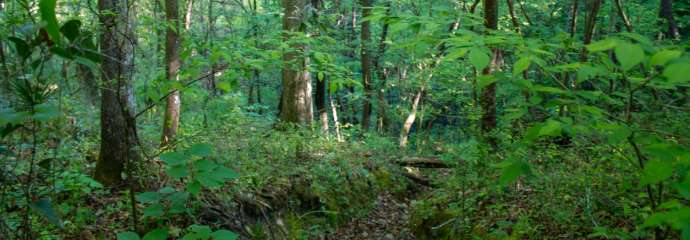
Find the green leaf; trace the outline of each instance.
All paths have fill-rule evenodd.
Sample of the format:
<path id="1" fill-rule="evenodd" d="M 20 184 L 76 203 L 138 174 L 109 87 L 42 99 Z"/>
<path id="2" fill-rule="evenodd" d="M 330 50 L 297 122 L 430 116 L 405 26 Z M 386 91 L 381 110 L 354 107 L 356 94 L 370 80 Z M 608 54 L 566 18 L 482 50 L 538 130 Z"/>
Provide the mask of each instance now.
<path id="1" fill-rule="evenodd" d="M 168 152 L 160 155 L 160 159 L 167 164 L 173 166 L 177 165 L 184 164 L 188 158 L 187 156 L 181 153 L 177 152 Z"/>
<path id="2" fill-rule="evenodd" d="M 164 207 L 162 204 L 156 203 L 157 204 L 153 204 L 147 207 L 143 210 L 143 216 L 146 217 L 159 217 L 163 215 L 164 213 Z"/>
<path id="3" fill-rule="evenodd" d="M 239 235 L 231 231 L 225 230 L 217 230 L 211 234 L 212 239 L 217 240 L 234 240 L 238 239 Z"/>
<path id="4" fill-rule="evenodd" d="M 536 91 L 541 92 L 557 94 L 564 94 L 568 92 L 558 88 L 545 86 L 539 85 L 535 85 L 533 89 Z"/>
<path id="5" fill-rule="evenodd" d="M 147 203 L 158 202 L 160 199 L 160 194 L 157 192 L 145 192 L 136 195 L 136 200 L 141 203 Z"/>
<path id="6" fill-rule="evenodd" d="M 26 58 L 30 56 L 31 54 L 30 48 L 28 44 L 22 39 L 15 37 L 8 37 L 8 40 L 12 41 L 17 51 L 17 54 L 23 58 Z"/>
<path id="7" fill-rule="evenodd" d="M 63 25 L 60 29 L 60 30 L 65 37 L 70 41 L 74 41 L 78 37 L 80 32 L 81 23 L 80 21 L 76 19 L 72 19 L 63 24 Z"/>
<path id="8" fill-rule="evenodd" d="M 219 166 L 219 167 L 213 170 L 211 174 L 214 178 L 227 181 L 228 180 L 235 179 L 239 177 L 239 174 L 232 170 L 228 168 L 223 166 Z"/>
<path id="9" fill-rule="evenodd" d="M 478 71 L 480 71 L 490 64 L 490 60 L 491 60 L 489 55 L 484 51 L 480 49 L 474 49 L 470 51 L 468 58 L 470 62 L 477 70 Z"/>
<path id="10" fill-rule="evenodd" d="M 690 81 L 690 63 L 684 62 L 680 63 L 677 63 L 670 65 L 664 69 L 663 76 L 664 76 L 672 83 L 682 83 Z"/>
<path id="11" fill-rule="evenodd" d="M 629 137 L 632 133 L 632 132 L 629 128 L 622 126 L 613 130 L 609 136 L 608 135 L 608 140 L 609 144 L 617 144 L 622 142 Z"/>
<path id="12" fill-rule="evenodd" d="M 48 34 L 53 42 L 60 44 L 60 38 L 59 27 L 58 22 L 56 16 L 56 0 L 40 0 L 39 5 L 39 9 L 42 22 L 45 24 L 45 29 Z"/>
<path id="13" fill-rule="evenodd" d="M 210 238 L 212 233 L 212 231 L 210 227 L 205 225 L 193 225 L 188 228 L 189 232 L 181 239 L 186 240 L 206 240 Z"/>
<path id="14" fill-rule="evenodd" d="M 514 162 L 508 163 L 508 165 L 504 167 L 501 173 L 501 175 L 499 179 L 499 184 L 502 185 L 506 185 L 515 181 L 522 175 L 529 172 L 530 171 L 529 166 L 528 164 L 522 161 L 516 161 Z"/>
<path id="15" fill-rule="evenodd" d="M 43 122 L 51 120 L 56 118 L 60 116 L 60 112 L 58 107 L 56 106 L 45 103 L 41 104 L 39 104 L 34 106 L 34 110 L 35 112 L 32 117 L 35 120 Z"/>
<path id="16" fill-rule="evenodd" d="M 187 166 L 183 165 L 174 165 L 176 166 L 172 166 L 166 171 L 169 176 L 176 178 L 181 178 L 185 177 L 189 175 L 189 173 L 187 169 Z"/>
<path id="17" fill-rule="evenodd" d="M 198 195 L 201 189 L 201 185 L 197 180 L 193 181 L 186 186 L 188 192 L 194 196 Z"/>
<path id="18" fill-rule="evenodd" d="M 616 58 L 619 62 L 621 66 L 622 70 L 627 71 L 633 67 L 641 63 L 645 56 L 643 49 L 639 45 L 635 44 L 625 43 L 620 43 L 615 49 Z"/>
<path id="19" fill-rule="evenodd" d="M 671 50 L 663 50 L 656 53 L 656 54 L 651 57 L 650 64 L 654 66 L 662 66 L 669 62 L 670 61 L 675 59 L 681 56 L 682 52 L 681 51 Z"/>
<path id="20" fill-rule="evenodd" d="M 77 56 L 75 58 L 74 56 L 74 61 L 79 64 L 83 65 L 87 67 L 91 70 L 94 71 L 98 71 L 99 69 L 97 64 L 93 61 L 91 59 Z"/>
<path id="21" fill-rule="evenodd" d="M 51 200 L 48 198 L 43 198 L 39 200 L 34 202 L 30 203 L 31 208 L 38 212 L 45 217 L 50 222 L 54 224 L 60 228 L 60 229 L 64 228 L 64 226 L 62 222 L 57 215 L 53 209 L 52 206 Z"/>
<path id="22" fill-rule="evenodd" d="M 166 228 L 158 228 L 151 231 L 150 231 L 146 234 L 144 236 L 142 240 L 166 240 L 168 236 L 168 229 Z"/>
<path id="23" fill-rule="evenodd" d="M 538 136 L 560 136 L 561 134 L 562 129 L 562 125 L 560 122 L 550 119 L 539 129 Z"/>
<path id="24" fill-rule="evenodd" d="M 657 159 L 653 159 L 647 163 L 643 171 L 642 176 L 640 181 L 640 185 L 654 184 L 662 181 L 672 176 L 673 174 L 674 167 L 672 163 L 664 161 Z"/>
<path id="25" fill-rule="evenodd" d="M 116 236 L 117 240 L 140 240 L 140 238 L 137 233 L 129 231 L 125 231 L 127 232 L 121 232 L 116 234 Z"/>
<path id="26" fill-rule="evenodd" d="M 587 50 L 591 52 L 596 52 L 609 50 L 617 46 L 618 45 L 618 41 L 614 39 L 603 39 L 605 40 L 598 41 L 590 44 L 586 46 Z"/>
<path id="27" fill-rule="evenodd" d="M 199 143 L 193 145 L 187 150 L 189 155 L 204 157 L 212 155 L 213 151 L 213 149 L 211 145 L 203 143 Z"/>
<path id="28" fill-rule="evenodd" d="M 529 57 L 522 57 L 514 64 L 513 69 L 513 75 L 514 77 L 519 76 L 526 70 L 528 69 L 531 63 L 531 58 Z"/>
<path id="29" fill-rule="evenodd" d="M 197 161 L 196 160 L 193 164 L 193 169 L 197 172 L 203 172 L 210 171 L 217 167 L 219 165 L 209 160 L 204 159 Z"/>
<path id="30" fill-rule="evenodd" d="M 480 88 L 478 89 L 482 89 L 497 81 L 498 79 L 496 76 L 492 75 L 481 75 L 477 77 L 477 86 Z"/>

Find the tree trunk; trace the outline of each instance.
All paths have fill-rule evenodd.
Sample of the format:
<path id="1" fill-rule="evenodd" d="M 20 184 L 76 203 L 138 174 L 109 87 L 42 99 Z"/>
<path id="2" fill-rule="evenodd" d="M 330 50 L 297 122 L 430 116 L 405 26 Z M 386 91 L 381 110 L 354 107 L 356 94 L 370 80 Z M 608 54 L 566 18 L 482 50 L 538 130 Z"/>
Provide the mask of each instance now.
<path id="1" fill-rule="evenodd" d="M 617 13 L 618 15 L 621 19 L 628 32 L 632 32 L 633 30 L 631 22 L 624 9 L 623 6 L 622 0 L 616 0 L 613 2 L 615 2 L 617 10 Z"/>
<path id="2" fill-rule="evenodd" d="M 422 97 L 424 93 L 424 87 L 422 87 L 416 94 L 413 100 L 410 113 L 403 124 L 401 133 L 400 138 L 399 146 L 401 149 L 407 147 L 409 133 L 414 122 L 415 122 L 417 110 Z"/>
<path id="3" fill-rule="evenodd" d="M 520 24 L 515 13 L 513 0 L 507 0 L 507 5 L 509 9 L 509 14 L 511 18 L 511 21 L 514 27 L 516 28 L 515 31 L 519 33 L 520 31 Z"/>
<path id="4" fill-rule="evenodd" d="M 116 186 L 121 182 L 121 174 L 126 164 L 138 160 L 138 155 L 133 148 L 136 142 L 136 128 L 133 116 L 134 109 L 131 82 L 133 67 L 133 47 L 129 40 L 133 34 L 129 24 L 130 22 L 129 10 L 125 0 L 99 0 L 98 5 L 100 15 L 99 20 L 101 25 L 100 48 L 102 54 L 109 57 L 103 58 L 101 65 L 101 76 L 103 84 L 101 96 L 101 143 L 99 157 L 95 170 L 94 178 L 105 185 Z"/>
<path id="5" fill-rule="evenodd" d="M 361 0 L 362 8 L 361 35 L 360 39 L 361 45 L 361 58 L 362 78 L 362 82 L 365 96 L 363 101 L 362 120 L 361 124 L 363 131 L 368 131 L 369 127 L 372 109 L 372 105 L 371 101 L 372 97 L 372 88 L 371 84 L 372 80 L 371 59 L 371 55 L 368 47 L 371 36 L 370 27 L 370 21 L 365 19 L 371 15 L 372 0 Z"/>
<path id="6" fill-rule="evenodd" d="M 187 3 L 185 14 L 184 23 L 184 29 L 187 31 L 189 31 L 191 27 L 191 23 L 193 7 L 194 0 L 188 0 Z"/>
<path id="7" fill-rule="evenodd" d="M 665 20 L 667 25 L 667 30 L 664 34 L 666 38 L 677 39 L 679 38 L 679 32 L 678 27 L 673 15 L 673 0 L 661 0 L 661 4 L 660 9 L 659 16 Z"/>
<path id="8" fill-rule="evenodd" d="M 178 72 L 180 67 L 179 46 L 180 41 L 179 38 L 180 26 L 178 12 L 178 0 L 166 0 L 165 9 L 167 22 L 171 25 L 167 27 L 165 56 L 166 66 L 166 77 L 167 81 L 172 82 L 178 81 Z M 164 117 L 161 146 L 165 147 L 168 146 L 175 141 L 175 139 L 179 125 L 180 109 L 180 92 L 177 90 L 173 90 L 173 93 L 168 96 L 166 100 L 166 109 Z"/>
<path id="9" fill-rule="evenodd" d="M 569 28 L 570 32 L 570 35 L 573 39 L 575 36 L 577 24 L 577 21 L 579 13 L 579 0 L 573 0 L 573 4 L 571 10 L 571 19 Z"/>
<path id="10" fill-rule="evenodd" d="M 327 91 L 326 86 L 327 86 L 325 77 L 321 79 L 317 78 L 316 87 L 315 102 L 316 108 L 318 113 L 321 126 L 322 134 L 327 137 L 329 133 L 329 122 L 328 115 L 326 107 L 326 97 Z"/>
<path id="11" fill-rule="evenodd" d="M 10 82 L 9 69 L 7 63 L 7 61 L 4 50 L 4 46 L 3 41 L 0 41 L 0 64 L 2 64 L 2 66 L 0 66 L 0 76 L 2 76 L 3 77 L 2 82 L 2 86 L 0 86 L 0 94 L 4 91 L 9 91 L 10 87 Z M 0 0 L 0 13 L 4 13 L 4 0 Z"/>
<path id="12" fill-rule="evenodd" d="M 310 124 L 313 119 L 312 93 L 311 80 L 310 74 L 305 70 L 308 63 L 308 59 L 302 55 L 306 47 L 303 43 L 290 42 L 293 34 L 305 31 L 302 22 L 306 6 L 306 0 L 282 0 L 283 5 L 285 12 L 283 19 L 284 41 L 288 42 L 291 49 L 287 50 L 283 55 L 282 83 L 283 87 L 282 92 L 280 113 L 279 117 L 283 122 L 301 124 Z"/>
<path id="13" fill-rule="evenodd" d="M 376 71 L 378 80 L 379 81 L 377 90 L 378 108 L 377 115 L 378 131 L 383 133 L 389 124 L 389 120 L 387 116 L 386 110 L 388 106 L 387 102 L 384 96 L 386 86 L 387 74 L 383 66 L 381 66 L 381 61 L 386 51 L 386 44 L 385 42 L 387 38 L 389 30 L 389 25 L 388 21 L 384 21 L 378 47 L 378 52 L 373 60 L 373 66 Z M 387 1 L 386 8 L 386 16 L 390 16 L 391 12 L 391 3 Z"/>
<path id="14" fill-rule="evenodd" d="M 482 90 L 480 96 L 480 104 L 482 109 L 481 124 L 481 128 L 485 134 L 494 130 L 497 126 L 496 111 L 496 83 L 491 83 Z M 498 4 L 497 0 L 484 0 L 484 19 L 485 27 L 489 29 L 497 29 L 498 21 Z M 492 74 L 496 67 L 500 53 L 496 49 L 493 55 L 494 55 L 490 65 L 483 70 L 483 74 L 486 75 Z"/>

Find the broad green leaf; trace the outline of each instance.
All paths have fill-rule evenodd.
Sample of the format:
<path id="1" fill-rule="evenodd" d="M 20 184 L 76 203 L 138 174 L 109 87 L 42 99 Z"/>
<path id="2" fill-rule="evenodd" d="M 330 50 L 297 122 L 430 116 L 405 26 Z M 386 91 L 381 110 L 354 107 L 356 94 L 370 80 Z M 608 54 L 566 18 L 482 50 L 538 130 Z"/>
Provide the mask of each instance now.
<path id="1" fill-rule="evenodd" d="M 559 136 L 561 135 L 562 127 L 563 127 L 561 123 L 557 121 L 549 119 L 540 129 L 538 135 L 541 136 Z"/>
<path id="2" fill-rule="evenodd" d="M 29 45 L 22 39 L 15 37 L 8 37 L 8 40 L 12 41 L 14 44 L 16 51 L 17 49 L 17 54 L 23 58 L 27 58 L 31 55 L 31 51 Z"/>
<path id="3" fill-rule="evenodd" d="M 614 39 L 603 39 L 605 40 L 598 41 L 590 44 L 586 46 L 587 50 L 591 52 L 596 52 L 609 50 L 617 46 L 618 45 L 618 41 Z"/>
<path id="4" fill-rule="evenodd" d="M 116 236 L 117 240 L 140 240 L 140 238 L 137 233 L 129 231 L 125 231 L 127 232 L 121 232 L 116 234 Z"/>
<path id="5" fill-rule="evenodd" d="M 45 217 L 50 222 L 59 227 L 60 229 L 64 228 L 64 226 L 62 222 L 57 215 L 52 206 L 51 200 L 47 198 L 42 198 L 42 199 L 35 201 L 30 204 L 31 208 L 38 212 Z"/>
<path id="6" fill-rule="evenodd" d="M 183 240 L 207 240 L 211 237 L 212 231 L 210 227 L 205 225 L 193 225 L 188 228 L 188 233 L 184 235 Z"/>
<path id="7" fill-rule="evenodd" d="M 212 155 L 213 151 L 213 147 L 211 145 L 204 143 L 199 143 L 193 145 L 187 150 L 189 155 L 204 157 Z"/>
<path id="8" fill-rule="evenodd" d="M 160 194 L 157 192 L 145 192 L 136 195 L 136 200 L 141 203 L 149 203 L 156 202 L 160 200 Z"/>
<path id="9" fill-rule="evenodd" d="M 181 178 L 185 177 L 189 175 L 187 168 L 187 166 L 183 165 L 174 165 L 176 166 L 172 166 L 167 170 L 167 174 L 175 178 Z"/>
<path id="10" fill-rule="evenodd" d="M 211 234 L 212 239 L 215 240 L 234 240 L 238 239 L 239 235 L 231 231 L 225 230 L 217 230 Z"/>
<path id="11" fill-rule="evenodd" d="M 650 64 L 654 66 L 662 66 L 669 62 L 670 61 L 675 59 L 681 56 L 682 52 L 681 51 L 671 50 L 662 50 L 653 55 L 650 60 Z"/>
<path id="12" fill-rule="evenodd" d="M 632 133 L 632 132 L 629 128 L 622 126 L 619 127 L 614 129 L 608 137 L 608 140 L 609 144 L 617 144 L 622 142 L 629 137 Z"/>
<path id="13" fill-rule="evenodd" d="M 70 41 L 74 41 L 79 35 L 80 31 L 81 23 L 79 20 L 73 19 L 64 23 L 60 30 L 65 37 Z"/>
<path id="14" fill-rule="evenodd" d="M 488 86 L 493 83 L 494 83 L 499 79 L 495 76 L 493 75 L 481 75 L 477 77 L 477 86 L 480 88 L 478 89 L 482 89 Z"/>
<path id="15" fill-rule="evenodd" d="M 491 60 L 489 55 L 484 51 L 480 49 L 472 49 L 469 54 L 468 59 L 473 66 L 478 70 L 476 71 L 482 71 L 485 67 L 489 65 L 490 61 Z"/>
<path id="16" fill-rule="evenodd" d="M 536 91 L 541 92 L 557 94 L 564 94 L 567 92 L 563 90 L 558 88 L 551 87 L 539 85 L 535 85 L 533 89 Z"/>
<path id="17" fill-rule="evenodd" d="M 167 164 L 173 166 L 177 165 L 184 164 L 188 158 L 187 156 L 181 153 L 177 152 L 168 152 L 160 155 L 160 159 Z"/>
<path id="18" fill-rule="evenodd" d="M 199 172 L 203 172 L 210 171 L 217 167 L 219 165 L 209 160 L 203 159 L 201 160 L 196 161 L 193 163 L 193 167 L 194 171 Z"/>
<path id="19" fill-rule="evenodd" d="M 531 63 L 531 58 L 529 57 L 522 57 L 514 64 L 513 69 L 513 75 L 514 77 L 519 76 L 526 70 L 528 69 Z"/>
<path id="20" fill-rule="evenodd" d="M 223 166 L 220 166 L 215 169 L 214 169 L 211 174 L 215 177 L 213 178 L 224 180 L 229 180 L 234 179 L 239 177 L 239 174 L 238 174 L 234 171 L 228 168 Z"/>
<path id="21" fill-rule="evenodd" d="M 672 83 L 680 83 L 689 82 L 690 80 L 690 63 L 684 62 L 680 62 L 682 63 L 677 63 L 669 65 L 665 70 L 664 68 L 663 76 L 664 76 Z"/>
<path id="22" fill-rule="evenodd" d="M 45 29 L 48 34 L 53 42 L 60 44 L 60 35 L 58 22 L 56 16 L 56 0 L 40 0 L 39 5 L 39 9 L 42 22 L 45 24 Z"/>
<path id="23" fill-rule="evenodd" d="M 643 171 L 642 176 L 640 181 L 640 185 L 654 184 L 662 181 L 672 176 L 673 175 L 674 165 L 670 162 L 664 161 L 657 159 L 652 159 L 651 161 L 647 162 Z"/>
<path id="24" fill-rule="evenodd" d="M 198 181 L 194 180 L 186 186 L 187 191 L 194 196 L 198 195 L 201 189 L 201 185 Z"/>
<path id="25" fill-rule="evenodd" d="M 503 169 L 501 173 L 501 175 L 499 179 L 499 184 L 504 185 L 514 182 L 516 180 L 522 175 L 529 172 L 529 165 L 526 163 L 522 161 L 516 161 L 509 164 L 505 167 Z"/>
<path id="26" fill-rule="evenodd" d="M 619 62 L 621 66 L 622 70 L 627 71 L 634 67 L 642 62 L 645 56 L 643 49 L 637 44 L 621 43 L 616 47 L 614 51 L 616 55 L 616 57 Z"/>
<path id="27" fill-rule="evenodd" d="M 159 217 L 163 215 L 164 213 L 164 209 L 165 209 L 163 205 L 158 203 L 157 203 L 150 205 L 143 210 L 143 216 L 146 217 Z"/>
<path id="28" fill-rule="evenodd" d="M 95 62 L 88 58 L 77 56 L 75 58 L 74 56 L 74 61 L 79 64 L 83 65 L 87 67 L 91 70 L 94 71 L 98 71 L 99 69 L 98 65 Z"/>
<path id="29" fill-rule="evenodd" d="M 51 120 L 60 116 L 60 112 L 58 107 L 54 105 L 46 104 L 48 103 L 42 103 L 44 104 L 39 104 L 34 106 L 34 110 L 35 112 L 32 117 L 34 119 L 38 121 L 46 121 Z"/>
<path id="30" fill-rule="evenodd" d="M 158 228 L 151 231 L 150 230 L 147 234 L 146 233 L 142 239 L 143 240 L 166 240 L 168 236 L 168 229 L 166 228 Z"/>

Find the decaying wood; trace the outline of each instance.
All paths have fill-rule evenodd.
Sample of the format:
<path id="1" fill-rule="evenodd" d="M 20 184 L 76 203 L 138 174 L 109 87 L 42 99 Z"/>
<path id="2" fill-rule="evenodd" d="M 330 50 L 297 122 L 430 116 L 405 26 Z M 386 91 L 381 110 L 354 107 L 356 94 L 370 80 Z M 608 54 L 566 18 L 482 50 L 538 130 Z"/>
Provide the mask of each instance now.
<path id="1" fill-rule="evenodd" d="M 395 162 L 398 165 L 407 167 L 430 168 L 452 168 L 451 164 L 448 164 L 436 157 L 406 157 L 401 160 Z"/>

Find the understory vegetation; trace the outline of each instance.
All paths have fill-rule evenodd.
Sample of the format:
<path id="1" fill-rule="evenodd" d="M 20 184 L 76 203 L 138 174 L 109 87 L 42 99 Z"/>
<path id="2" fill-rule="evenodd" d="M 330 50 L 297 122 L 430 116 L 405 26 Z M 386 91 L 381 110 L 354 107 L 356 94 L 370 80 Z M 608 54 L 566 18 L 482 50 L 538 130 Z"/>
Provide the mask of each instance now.
<path id="1" fill-rule="evenodd" d="M 0 239 L 116 239 L 120 240 L 217 239 L 690 239 L 690 91 L 690 2 L 677 0 L 505 0 L 97 0 L 0 0 Z"/>

